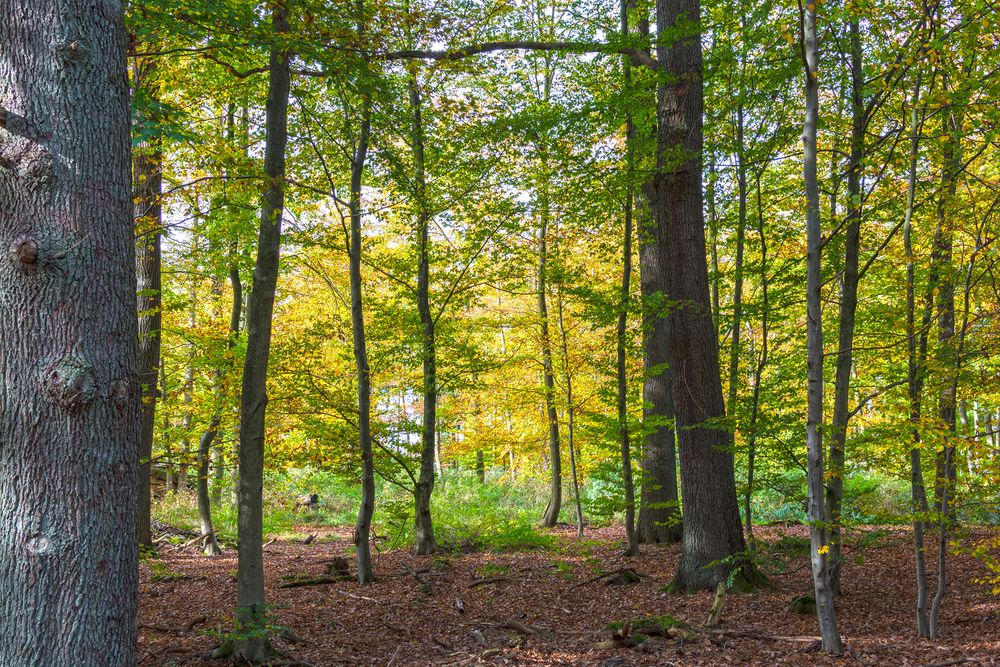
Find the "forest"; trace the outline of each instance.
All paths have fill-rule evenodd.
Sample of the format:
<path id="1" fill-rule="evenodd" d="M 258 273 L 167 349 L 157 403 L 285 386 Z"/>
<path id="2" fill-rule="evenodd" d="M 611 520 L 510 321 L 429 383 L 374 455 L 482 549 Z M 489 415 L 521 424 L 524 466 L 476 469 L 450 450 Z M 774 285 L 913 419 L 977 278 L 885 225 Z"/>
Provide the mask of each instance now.
<path id="1" fill-rule="evenodd" d="M 1000 11 L 995 0 L 703 0 L 0 0 L 0 284 L 0 664 L 12 667 L 170 665 L 906 665 L 1000 665 L 1000 50 Z"/>

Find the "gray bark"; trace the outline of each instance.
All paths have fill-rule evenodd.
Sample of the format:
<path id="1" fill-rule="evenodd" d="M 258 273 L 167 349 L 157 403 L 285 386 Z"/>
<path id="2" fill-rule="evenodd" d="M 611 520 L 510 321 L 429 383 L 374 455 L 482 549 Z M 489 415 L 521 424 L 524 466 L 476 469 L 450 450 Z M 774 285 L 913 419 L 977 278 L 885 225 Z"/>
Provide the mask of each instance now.
<path id="1" fill-rule="evenodd" d="M 130 166 L 130 108 L 125 56 L 127 39 L 121 3 L 104 0 L 6 0 L 0 4 L 0 230 L 5 256 L 0 265 L 0 440 L 0 468 L 5 476 L 0 492 L 0 654 L 4 665 L 136 665 L 138 559 L 137 524 L 140 423 L 140 381 L 137 362 L 136 274 Z"/>
<path id="2" fill-rule="evenodd" d="M 263 627 L 265 602 L 262 530 L 262 498 L 267 378 L 275 294 L 278 276 L 281 227 L 284 204 L 285 151 L 288 136 L 287 123 L 290 80 L 290 54 L 273 44 L 270 53 L 264 168 L 267 181 L 262 201 L 257 253 L 247 317 L 247 349 L 243 372 L 241 403 L 238 504 L 237 620 L 246 627 Z M 267 636 L 252 636 L 243 641 L 235 653 L 242 653 L 249 662 L 257 664 L 267 660 L 272 650 Z M 271 9 L 274 35 L 288 32 L 288 11 L 283 2 L 276 2 Z"/>
<path id="3" fill-rule="evenodd" d="M 806 198 L 807 268 L 807 295 L 808 401 L 806 434 L 808 479 L 808 515 L 811 531 L 811 563 L 816 604 L 823 651 L 837 656 L 844 651 L 836 621 L 833 592 L 830 586 L 829 557 L 829 515 L 827 509 L 824 481 L 824 452 L 822 439 L 824 383 L 821 288 L 822 238 L 820 220 L 820 199 L 817 174 L 817 131 L 819 114 L 817 14 L 815 3 L 802 8 L 803 48 L 805 75 L 805 115 L 803 137 L 803 174 Z"/>

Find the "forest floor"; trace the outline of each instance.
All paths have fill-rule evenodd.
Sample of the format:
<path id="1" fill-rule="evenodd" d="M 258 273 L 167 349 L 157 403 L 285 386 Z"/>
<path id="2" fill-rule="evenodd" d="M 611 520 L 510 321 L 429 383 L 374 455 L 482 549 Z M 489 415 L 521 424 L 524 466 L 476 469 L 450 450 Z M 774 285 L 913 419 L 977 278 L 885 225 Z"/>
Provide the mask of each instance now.
<path id="1" fill-rule="evenodd" d="M 1000 665 L 1000 600 L 981 580 L 986 574 L 983 564 L 968 555 L 949 556 L 948 591 L 940 613 L 940 639 L 933 641 L 916 638 L 914 615 L 915 593 L 911 531 L 897 527 L 857 529 L 847 536 L 843 594 L 836 609 L 848 652 L 838 659 L 816 653 L 816 615 L 789 612 L 789 601 L 812 591 L 804 526 L 760 527 L 757 537 L 768 543 L 769 567 L 785 573 L 770 575 L 771 586 L 753 594 L 729 594 L 716 634 L 700 633 L 691 641 L 654 636 L 635 647 L 595 648 L 613 637 L 608 624 L 667 614 L 696 626 L 705 622 L 715 594 L 671 594 L 662 590 L 677 569 L 679 546 L 643 546 L 640 557 L 623 559 L 621 528 L 592 529 L 580 540 L 572 529 L 557 530 L 559 546 L 553 550 L 506 553 L 473 553 L 418 557 L 403 549 L 378 554 L 376 583 L 363 587 L 352 581 L 284 589 L 278 588 L 291 575 L 321 576 L 331 559 L 349 554 L 350 533 L 302 528 L 320 535 L 310 543 L 279 541 L 265 547 L 267 598 L 277 625 L 291 630 L 288 640 L 275 642 L 293 659 L 317 667 L 344 665 L 582 665 L 604 667 L 643 665 Z M 236 595 L 236 556 L 231 548 L 218 558 L 201 556 L 196 545 L 185 547 L 163 544 L 158 561 L 145 561 L 141 568 L 140 623 L 140 665 L 205 665 L 204 657 L 218 641 L 211 631 L 229 629 Z M 628 567 L 643 576 L 631 585 L 608 585 L 605 579 L 584 583 L 602 572 Z M 965 547 L 1000 537 L 1000 532 L 976 529 L 961 541 Z"/>

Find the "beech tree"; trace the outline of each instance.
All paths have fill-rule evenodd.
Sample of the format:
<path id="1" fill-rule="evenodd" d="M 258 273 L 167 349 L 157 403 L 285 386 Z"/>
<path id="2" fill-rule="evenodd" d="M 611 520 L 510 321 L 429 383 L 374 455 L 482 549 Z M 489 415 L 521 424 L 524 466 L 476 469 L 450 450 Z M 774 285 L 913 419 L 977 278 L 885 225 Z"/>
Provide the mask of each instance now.
<path id="1" fill-rule="evenodd" d="M 129 96 L 125 56 L 127 39 L 121 3 L 41 0 L 8 1 L 0 6 L 0 184 L 0 228 L 8 259 L 0 264 L 0 373 L 5 381 L 0 401 L 0 464 L 5 474 L 0 490 L 0 613 L 0 656 L 10 665 L 136 664 L 137 526 L 139 439 L 139 381 L 136 355 L 137 329 L 130 179 Z"/>

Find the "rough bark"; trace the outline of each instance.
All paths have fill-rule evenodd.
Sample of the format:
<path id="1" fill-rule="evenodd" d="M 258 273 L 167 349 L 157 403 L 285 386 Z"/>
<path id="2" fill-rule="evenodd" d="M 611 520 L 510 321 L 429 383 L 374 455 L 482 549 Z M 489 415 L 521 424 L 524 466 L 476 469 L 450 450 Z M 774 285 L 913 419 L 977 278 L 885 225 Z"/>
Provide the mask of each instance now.
<path id="1" fill-rule="evenodd" d="M 424 135 L 421 112 L 421 96 L 415 76 L 411 74 L 408 83 L 411 118 L 411 137 L 414 165 L 413 169 L 417 225 L 418 276 L 416 297 L 421 329 L 422 373 L 422 392 L 423 406 L 421 428 L 421 450 L 419 474 L 414 490 L 415 502 L 415 551 L 419 556 L 434 553 L 436 546 L 430 505 L 435 479 L 434 464 L 437 398 L 435 320 L 430 308 L 430 242 L 429 233 L 430 213 L 427 208 L 424 151 Z"/>
<path id="2" fill-rule="evenodd" d="M 0 492 L 0 651 L 4 665 L 134 665 L 137 661 L 137 524 L 141 381 L 137 371 L 136 275 L 130 164 L 130 108 L 125 54 L 127 38 L 120 1 L 19 0 L 2 3 L 0 28 L 0 203 L 0 233 L 6 258 L 0 264 L 0 443 L 0 467 L 5 473 Z"/>
<path id="3" fill-rule="evenodd" d="M 161 307 L 162 155 L 159 138 L 153 137 L 138 144 L 133 152 L 133 213 L 136 243 L 136 277 L 139 336 L 138 357 L 142 403 L 140 442 L 139 500 L 138 509 L 138 540 L 140 545 L 152 549 L 150 481 L 150 470 L 157 398 L 161 339 Z M 151 61 L 139 63 L 133 70 L 133 85 L 137 88 L 144 86 L 155 99 L 155 67 Z"/>
<path id="4" fill-rule="evenodd" d="M 262 201 L 258 246 L 247 318 L 247 349 L 242 378 L 239 463 L 238 524 L 237 620 L 245 627 L 263 627 L 265 612 L 265 601 L 262 532 L 262 495 L 267 393 L 266 388 L 275 295 L 278 275 L 281 227 L 284 203 L 285 151 L 288 136 L 287 125 L 290 78 L 290 54 L 278 45 L 272 45 L 270 52 L 264 167 L 267 186 Z M 256 633 L 243 641 L 235 654 L 242 653 L 249 663 L 258 664 L 269 658 L 271 651 L 269 639 Z M 279 36 L 288 31 L 288 11 L 283 2 L 276 2 L 272 7 L 272 23 L 274 34 Z"/>
<path id="5" fill-rule="evenodd" d="M 862 196 L 861 185 L 862 164 L 864 152 L 866 119 L 863 92 L 864 83 L 860 21 L 854 16 L 849 25 L 850 41 L 852 126 L 848 171 L 848 194 L 847 215 L 844 225 L 845 233 L 844 259 L 841 289 L 833 411 L 830 434 L 829 469 L 827 476 L 827 504 L 831 521 L 830 540 L 830 585 L 834 596 L 841 593 L 841 570 L 843 561 L 841 554 L 841 510 L 843 490 L 846 435 L 850 417 L 849 402 L 859 278 L 859 258 Z"/>
<path id="6" fill-rule="evenodd" d="M 734 463 L 724 422 L 725 416 L 718 356 L 718 342 L 710 305 L 702 198 L 703 102 L 702 65 L 699 0 L 659 0 L 656 4 L 658 33 L 676 35 L 674 41 L 659 40 L 656 57 L 662 71 L 657 94 L 657 164 L 649 199 L 656 218 L 654 246 L 660 268 L 667 268 L 664 293 L 670 304 L 665 334 L 667 357 L 672 373 L 672 387 L 681 463 L 681 486 L 684 498 L 682 557 L 675 584 L 681 590 L 714 590 L 719 582 L 726 581 L 734 567 L 740 570 L 736 578 L 749 582 L 757 577 L 750 563 L 738 558 L 746 549 L 736 498 Z"/>
<path id="7" fill-rule="evenodd" d="M 640 507 L 637 522 L 638 539 L 642 543 L 674 543 L 680 541 L 682 532 L 681 515 L 678 499 L 677 464 L 671 377 L 667 362 L 665 306 L 663 296 L 665 289 L 666 270 L 655 243 L 657 236 L 656 222 L 650 215 L 653 182 L 649 181 L 636 190 L 636 204 L 634 208 L 634 223 L 637 229 L 639 245 L 639 275 L 642 304 L 643 356 L 643 419 L 647 433 L 642 442 Z M 644 38 L 649 36 L 649 21 L 641 15 L 637 24 L 637 33 Z M 649 137 L 655 144 L 658 132 L 654 126 Z M 710 191 L 709 203 L 710 211 L 715 211 Z M 715 187 L 710 178 L 710 188 Z"/>
<path id="8" fill-rule="evenodd" d="M 832 654 L 842 654 L 843 646 L 836 622 L 833 593 L 830 584 L 829 559 L 829 525 L 824 482 L 824 452 L 822 439 L 824 383 L 821 288 L 822 235 L 820 221 L 820 199 L 817 172 L 817 134 L 819 114 L 817 14 L 815 3 L 802 8 L 802 43 L 805 73 L 805 115 L 803 135 L 803 175 L 806 198 L 807 272 L 806 300 L 807 304 L 808 398 L 806 439 L 807 449 L 808 509 L 811 537 L 811 562 L 816 604 L 823 651 Z"/>

